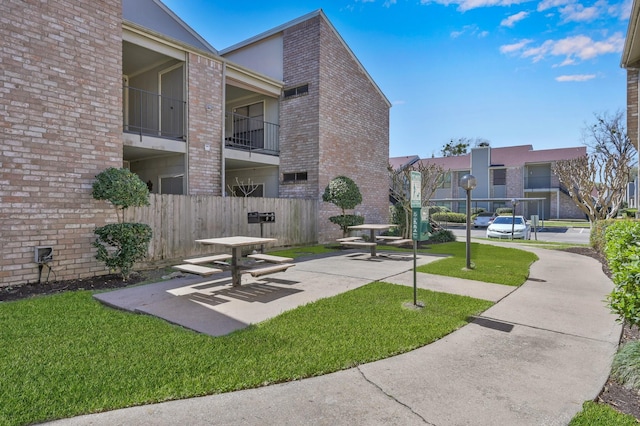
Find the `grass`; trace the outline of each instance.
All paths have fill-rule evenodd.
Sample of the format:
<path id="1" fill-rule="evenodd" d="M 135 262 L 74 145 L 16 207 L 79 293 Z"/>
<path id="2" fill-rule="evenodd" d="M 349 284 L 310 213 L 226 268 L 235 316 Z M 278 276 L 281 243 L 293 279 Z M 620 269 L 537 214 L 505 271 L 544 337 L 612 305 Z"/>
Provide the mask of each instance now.
<path id="1" fill-rule="evenodd" d="M 471 254 L 472 270 L 466 270 L 466 243 L 460 242 L 451 242 L 429 246 L 428 253 L 446 255 L 450 256 L 440 260 L 418 267 L 416 271 L 433 274 L 449 276 L 473 280 L 514 286 L 518 286 L 524 283 L 528 277 L 530 265 L 538 259 L 536 255 L 527 251 L 484 244 L 471 243 Z"/>
<path id="2" fill-rule="evenodd" d="M 287 257 L 292 258 L 297 258 L 307 256 L 318 255 L 322 254 L 333 253 L 341 250 L 341 247 L 337 245 L 312 245 L 314 246 L 293 247 L 285 249 L 270 251 L 269 250 L 269 254 L 277 256 Z"/>
<path id="3" fill-rule="evenodd" d="M 560 227 L 587 228 L 591 227 L 589 221 L 585 220 L 544 220 L 545 222 L 540 221 L 539 225 L 541 226 L 544 223 L 544 227 Z"/>
<path id="4" fill-rule="evenodd" d="M 93 299 L 91 293 L 85 291 L 0 303 L 0 402 L 0 425 L 19 425 L 142 404 L 230 391 L 324 374 L 408 351 L 430 343 L 466 324 L 468 317 L 486 310 L 492 302 L 419 289 L 419 298 L 427 303 L 424 310 L 406 309 L 402 304 L 412 301 L 412 293 L 404 286 L 378 282 L 286 312 L 275 318 L 229 335 L 215 338 L 186 330 L 151 316 L 132 314 L 107 308 Z"/>
<path id="5" fill-rule="evenodd" d="M 619 383 L 637 391 L 640 389 L 640 341 L 632 341 L 627 343 L 621 348 L 619 350 L 614 358 L 612 365 L 612 375 Z"/>
<path id="6" fill-rule="evenodd" d="M 637 426 L 638 422 L 633 416 L 621 413 L 615 410 L 608 405 L 600 404 L 590 401 L 588 401 L 583 404 L 583 409 L 573 418 L 568 426 Z"/>

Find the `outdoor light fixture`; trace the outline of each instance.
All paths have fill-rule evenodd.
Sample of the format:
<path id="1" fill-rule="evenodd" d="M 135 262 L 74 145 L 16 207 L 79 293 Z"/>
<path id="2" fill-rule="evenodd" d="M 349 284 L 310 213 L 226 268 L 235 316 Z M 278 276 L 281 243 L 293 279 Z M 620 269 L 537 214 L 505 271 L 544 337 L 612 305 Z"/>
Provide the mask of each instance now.
<path id="1" fill-rule="evenodd" d="M 513 240 L 514 231 L 515 221 L 515 213 L 516 207 L 518 203 L 518 200 L 514 198 L 511 201 L 513 207 L 512 208 L 512 224 L 511 239 Z"/>
<path id="2" fill-rule="evenodd" d="M 461 177 L 459 182 L 459 186 L 466 191 L 466 269 L 471 269 L 471 251 L 470 247 L 471 225 L 471 191 L 475 188 L 477 183 L 476 178 L 470 174 L 466 174 Z"/>

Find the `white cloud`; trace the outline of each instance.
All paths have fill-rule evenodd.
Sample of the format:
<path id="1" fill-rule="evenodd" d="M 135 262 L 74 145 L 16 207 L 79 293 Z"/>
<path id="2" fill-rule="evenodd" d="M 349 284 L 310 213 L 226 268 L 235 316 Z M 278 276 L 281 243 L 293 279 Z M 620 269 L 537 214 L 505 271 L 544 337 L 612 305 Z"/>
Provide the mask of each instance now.
<path id="1" fill-rule="evenodd" d="M 449 36 L 454 39 L 466 34 L 473 36 L 477 36 L 478 38 L 482 38 L 486 37 L 489 33 L 488 31 L 481 31 L 479 27 L 475 24 L 471 24 L 473 25 L 468 25 L 464 26 L 461 30 L 457 31 L 452 31 Z"/>
<path id="2" fill-rule="evenodd" d="M 613 17 L 624 21 L 630 17 L 632 0 L 624 0 L 613 4 L 609 4 L 608 0 L 597 0 L 589 6 L 585 6 L 580 0 L 542 0 L 538 5 L 537 10 L 540 12 L 552 9 L 557 9 L 564 23 L 571 22 L 589 22 L 604 17 Z"/>
<path id="3" fill-rule="evenodd" d="M 420 0 L 420 4 L 426 4 L 435 3 L 447 6 L 453 4 L 458 6 L 458 10 L 462 12 L 478 8 L 486 7 L 501 6 L 509 6 L 526 2 L 531 0 Z"/>
<path id="4" fill-rule="evenodd" d="M 397 101 L 392 101 L 392 105 L 403 105 L 407 102 L 403 100 L 395 100 Z"/>
<path id="5" fill-rule="evenodd" d="M 598 1 L 593 6 L 585 7 L 582 4 L 576 3 L 569 4 L 559 9 L 564 22 L 585 22 L 592 21 L 599 17 L 604 11 L 605 3 Z"/>
<path id="6" fill-rule="evenodd" d="M 500 52 L 504 54 L 507 54 L 516 52 L 521 50 L 530 43 L 533 41 L 528 39 L 524 39 L 516 43 L 505 45 L 500 46 Z"/>
<path id="7" fill-rule="evenodd" d="M 580 74 L 576 75 L 564 75 L 556 77 L 555 80 L 559 82 L 581 82 L 590 80 L 596 77 L 596 75 L 594 74 Z"/>
<path id="8" fill-rule="evenodd" d="M 397 3 L 397 0 L 386 0 L 383 5 L 383 6 L 388 8 Z"/>
<path id="9" fill-rule="evenodd" d="M 525 49 L 523 48 L 530 43 L 528 42 L 523 45 L 523 41 L 512 45 L 501 46 L 499 50 L 503 53 L 512 53 L 522 50 L 521 57 L 526 58 L 531 58 L 533 62 L 537 62 L 548 57 L 553 56 L 564 57 L 563 61 L 560 66 L 575 64 L 578 59 L 582 61 L 592 59 L 601 55 L 621 52 L 624 44 L 624 38 L 619 32 L 606 39 L 601 41 L 596 41 L 587 36 L 583 35 L 573 36 L 558 40 L 548 40 L 538 46 L 532 47 Z"/>
<path id="10" fill-rule="evenodd" d="M 526 18 L 529 14 L 529 12 L 527 12 L 521 11 L 502 20 L 500 25 L 512 28 L 516 23 Z"/>
<path id="11" fill-rule="evenodd" d="M 542 0 L 538 5 L 537 10 L 540 12 L 553 8 L 556 8 L 571 3 L 576 0 Z"/>

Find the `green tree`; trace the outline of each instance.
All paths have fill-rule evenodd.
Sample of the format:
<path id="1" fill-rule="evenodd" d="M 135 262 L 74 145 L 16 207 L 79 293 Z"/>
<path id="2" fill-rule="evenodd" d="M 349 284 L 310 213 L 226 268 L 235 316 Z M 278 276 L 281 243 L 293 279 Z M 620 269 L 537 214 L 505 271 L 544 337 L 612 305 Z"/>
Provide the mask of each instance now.
<path id="1" fill-rule="evenodd" d="M 340 226 L 343 231 L 343 235 L 348 234 L 348 227 L 364 223 L 364 217 L 356 215 L 347 215 L 346 210 L 353 209 L 362 202 L 362 196 L 358 187 L 353 180 L 345 176 L 338 176 L 330 181 L 325 190 L 322 197 L 323 201 L 332 203 L 341 209 L 342 214 L 339 216 L 333 216 L 329 218 L 331 222 Z"/>
<path id="2" fill-rule="evenodd" d="M 149 205 L 149 191 L 147 185 L 135 174 L 125 169 L 110 168 L 97 175 L 92 190 L 93 199 L 108 201 L 114 206 L 119 223 L 109 224 L 95 229 L 96 239 L 92 245 L 97 248 L 96 259 L 103 261 L 110 270 L 119 270 L 124 280 L 128 279 L 135 262 L 142 259 L 146 256 L 152 235 L 152 230 L 148 225 L 139 223 L 124 223 L 124 209 L 133 206 L 140 206 Z"/>
<path id="3" fill-rule="evenodd" d="M 442 156 L 446 157 L 457 156 L 467 154 L 468 148 L 472 145 L 476 147 L 490 147 L 490 142 L 483 138 L 475 138 L 475 139 L 463 137 L 456 139 L 452 138 L 448 143 L 444 145 L 441 151 Z"/>
<path id="4" fill-rule="evenodd" d="M 411 171 L 417 171 L 421 173 L 421 194 L 423 207 L 429 204 L 431 198 L 444 179 L 445 174 L 450 172 L 444 170 L 441 166 L 424 161 L 419 161 L 410 166 L 397 170 L 390 165 L 387 168 L 389 176 L 390 186 L 390 195 L 396 209 L 396 224 L 400 225 L 400 232 L 405 238 L 409 238 L 411 234 L 411 230 L 409 226 L 412 212 L 409 187 L 411 179 Z"/>

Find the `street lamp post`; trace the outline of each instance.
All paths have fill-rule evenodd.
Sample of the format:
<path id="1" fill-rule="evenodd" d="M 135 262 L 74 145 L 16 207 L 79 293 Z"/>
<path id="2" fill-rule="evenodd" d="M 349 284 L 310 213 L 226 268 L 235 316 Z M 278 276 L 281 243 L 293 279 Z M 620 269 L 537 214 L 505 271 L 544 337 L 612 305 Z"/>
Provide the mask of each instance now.
<path id="1" fill-rule="evenodd" d="M 471 269 L 471 249 L 470 245 L 471 227 L 471 192 L 476 186 L 476 178 L 470 174 L 466 174 L 460 178 L 459 186 L 466 191 L 466 269 Z"/>
<path id="2" fill-rule="evenodd" d="M 515 223 L 515 213 L 516 207 L 518 203 L 518 200 L 514 198 L 514 199 L 511 200 L 512 206 L 512 223 L 511 240 L 513 240 Z"/>

